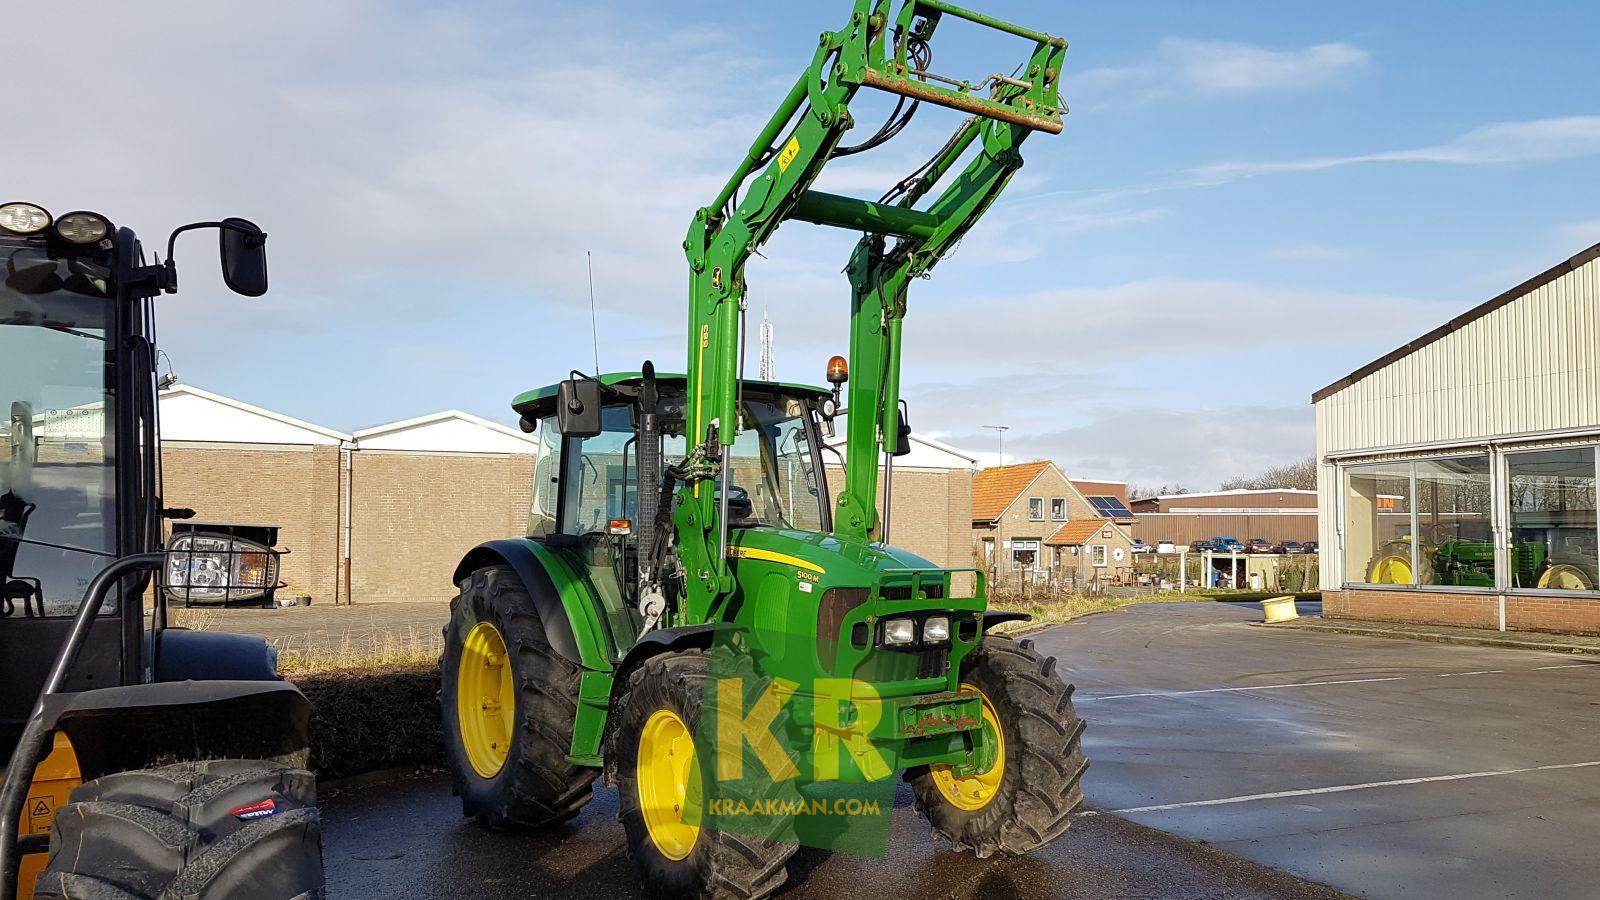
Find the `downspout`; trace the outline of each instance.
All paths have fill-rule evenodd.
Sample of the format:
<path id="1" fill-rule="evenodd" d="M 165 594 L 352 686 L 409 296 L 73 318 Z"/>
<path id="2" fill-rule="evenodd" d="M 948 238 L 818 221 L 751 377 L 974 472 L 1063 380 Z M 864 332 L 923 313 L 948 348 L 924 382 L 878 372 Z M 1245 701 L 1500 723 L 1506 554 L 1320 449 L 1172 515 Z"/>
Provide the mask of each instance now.
<path id="1" fill-rule="evenodd" d="M 340 566 L 342 570 L 342 584 L 336 587 L 335 605 L 337 605 L 341 591 L 346 605 L 353 604 L 350 545 L 352 532 L 353 484 L 353 453 L 360 448 L 354 441 L 342 442 L 340 449 L 341 482 L 339 487 L 341 514 L 339 544 Z"/>

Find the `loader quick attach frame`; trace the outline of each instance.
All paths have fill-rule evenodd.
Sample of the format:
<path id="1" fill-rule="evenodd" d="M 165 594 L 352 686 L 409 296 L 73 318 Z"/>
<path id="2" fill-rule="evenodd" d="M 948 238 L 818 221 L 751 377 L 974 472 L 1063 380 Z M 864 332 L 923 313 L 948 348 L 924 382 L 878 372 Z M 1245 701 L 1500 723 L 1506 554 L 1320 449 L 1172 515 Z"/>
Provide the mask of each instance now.
<path id="1" fill-rule="evenodd" d="M 1022 163 L 1019 146 L 1031 132 L 1059 133 L 1063 128 L 1059 88 L 1067 41 L 937 0 L 906 0 L 892 19 L 890 0 L 858 0 L 845 28 L 821 34 L 815 55 L 714 200 L 696 213 L 684 244 L 691 271 L 688 360 L 688 437 L 696 443 L 688 496 L 673 512 L 688 598 L 682 619 L 693 624 L 713 620 L 718 604 L 735 589 L 727 557 L 729 492 L 713 490 L 706 482 L 729 482 L 727 454 L 739 431 L 741 329 L 746 295 L 745 262 L 788 219 L 864 232 L 845 270 L 852 285 L 846 480 L 832 519 L 835 534 L 864 539 L 885 538 L 875 503 L 880 459 L 896 448 L 900 427 L 901 334 L 909 281 L 927 274 L 987 210 Z M 900 109 L 909 101 L 904 120 L 923 102 L 971 114 L 932 158 L 875 201 L 826 194 L 809 188 L 831 159 L 880 145 L 905 125 Z M 929 72 L 929 39 L 944 18 L 960 19 L 1033 42 L 1032 53 L 1012 74 L 993 74 L 975 84 Z M 857 148 L 840 148 L 840 140 L 854 125 L 849 104 L 863 85 L 899 96 L 899 102 L 884 129 Z M 926 205 L 920 202 L 942 182 L 947 186 Z M 976 147 L 970 161 L 950 178 L 959 161 Z"/>

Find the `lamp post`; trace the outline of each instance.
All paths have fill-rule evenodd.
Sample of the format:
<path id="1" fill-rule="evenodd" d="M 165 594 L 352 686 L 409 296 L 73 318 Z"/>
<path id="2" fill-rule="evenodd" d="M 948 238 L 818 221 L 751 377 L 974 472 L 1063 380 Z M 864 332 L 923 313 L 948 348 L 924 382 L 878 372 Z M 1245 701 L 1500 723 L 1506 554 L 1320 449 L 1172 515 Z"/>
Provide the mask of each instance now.
<path id="1" fill-rule="evenodd" d="M 984 425 L 983 428 L 996 431 L 999 437 L 999 466 L 1004 467 L 1004 434 L 1009 428 L 1009 426 L 1001 425 Z"/>

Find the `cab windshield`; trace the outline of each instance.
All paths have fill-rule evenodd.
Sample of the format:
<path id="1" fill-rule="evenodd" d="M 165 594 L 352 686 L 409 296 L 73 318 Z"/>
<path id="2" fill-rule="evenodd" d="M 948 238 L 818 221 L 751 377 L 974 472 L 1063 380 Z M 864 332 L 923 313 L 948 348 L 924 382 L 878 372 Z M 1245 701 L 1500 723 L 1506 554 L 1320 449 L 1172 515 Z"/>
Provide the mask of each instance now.
<path id="1" fill-rule="evenodd" d="M 0 538 L 0 613 L 10 615 L 71 614 L 106 558 L 84 550 L 115 553 L 113 448 L 106 411 L 107 334 L 111 324 L 107 275 L 89 263 L 53 258 L 45 247 L 0 243 L 5 277 L 0 286 L 0 535 L 29 542 Z"/>
<path id="2" fill-rule="evenodd" d="M 747 399 L 742 407 L 745 428 L 728 451 L 732 486 L 729 497 L 730 527 L 765 526 L 817 531 L 822 529 L 822 486 L 816 466 L 809 406 L 797 399 Z M 537 536 L 557 531 L 558 473 L 564 472 L 560 532 L 579 535 L 604 531 L 610 519 L 637 518 L 637 459 L 631 409 L 618 406 L 603 411 L 601 435 L 574 441 L 560 441 L 553 416 L 541 422 L 541 450 L 536 469 L 532 533 Z M 681 398 L 662 403 L 663 457 L 666 463 L 681 463 L 685 453 Z"/>

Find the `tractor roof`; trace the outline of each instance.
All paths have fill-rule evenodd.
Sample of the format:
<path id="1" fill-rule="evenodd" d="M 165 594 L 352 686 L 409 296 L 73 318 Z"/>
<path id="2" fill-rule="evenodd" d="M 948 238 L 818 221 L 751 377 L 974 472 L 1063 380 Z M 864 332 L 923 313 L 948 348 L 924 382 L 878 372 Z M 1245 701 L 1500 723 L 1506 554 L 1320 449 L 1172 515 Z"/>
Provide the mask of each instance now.
<path id="1" fill-rule="evenodd" d="M 552 384 L 516 395 L 511 406 L 520 415 L 530 418 L 539 418 L 553 414 L 559 384 Z M 812 385 L 746 379 L 744 383 L 747 390 L 763 393 L 822 397 L 832 395 L 830 390 Z M 634 371 L 602 374 L 596 379 L 603 385 L 625 389 L 638 386 L 642 381 L 642 373 Z M 679 373 L 659 373 L 655 376 L 660 391 L 683 393 L 686 389 L 687 376 Z"/>

